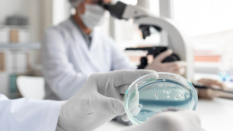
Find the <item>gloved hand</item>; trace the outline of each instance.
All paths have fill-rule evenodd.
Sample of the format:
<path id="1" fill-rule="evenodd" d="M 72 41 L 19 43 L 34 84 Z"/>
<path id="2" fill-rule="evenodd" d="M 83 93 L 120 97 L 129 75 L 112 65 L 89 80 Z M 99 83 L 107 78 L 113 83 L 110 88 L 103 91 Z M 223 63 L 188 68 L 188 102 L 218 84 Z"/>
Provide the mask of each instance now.
<path id="1" fill-rule="evenodd" d="M 158 71 L 156 72 L 168 72 L 180 75 L 183 75 L 185 72 L 186 63 L 182 61 L 172 62 L 166 63 L 162 63 L 162 62 L 165 58 L 169 56 L 173 53 L 172 50 L 168 50 L 162 53 L 154 59 L 152 63 L 146 67 L 146 69 Z"/>
<path id="2" fill-rule="evenodd" d="M 150 120 L 140 125 L 135 125 L 125 130 L 126 131 L 204 131 L 204 130 L 201 126 L 200 118 L 199 118 L 197 114 L 193 111 L 186 110 L 186 111 L 168 112 L 162 112 L 155 115 L 149 119 Z"/>
<path id="3" fill-rule="evenodd" d="M 216 80 L 203 78 L 203 79 L 198 80 L 197 83 L 202 85 L 215 88 L 226 89 L 226 86 L 222 83 Z M 219 95 L 219 93 L 213 90 L 207 89 L 198 89 L 198 96 L 201 98 L 212 99 L 210 98 L 218 97 Z"/>
<path id="4" fill-rule="evenodd" d="M 153 71 L 140 70 L 136 71 L 123 70 L 121 71 L 116 71 L 108 73 L 98 73 L 91 75 L 81 90 L 73 97 L 70 100 L 66 101 L 62 107 L 57 126 L 57 131 L 89 131 L 93 130 L 112 119 L 116 116 L 125 114 L 125 112 L 122 100 L 123 100 L 123 95 L 126 91 L 130 84 L 139 78 L 145 75 L 152 73 L 157 73 Z M 138 103 L 134 105 L 138 107 Z"/>

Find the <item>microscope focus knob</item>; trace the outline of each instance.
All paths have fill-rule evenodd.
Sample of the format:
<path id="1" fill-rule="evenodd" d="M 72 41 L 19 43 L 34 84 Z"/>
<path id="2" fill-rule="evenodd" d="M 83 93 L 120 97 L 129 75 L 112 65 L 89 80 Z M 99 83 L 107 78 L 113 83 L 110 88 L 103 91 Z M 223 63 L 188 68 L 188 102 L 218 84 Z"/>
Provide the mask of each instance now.
<path id="1" fill-rule="evenodd" d="M 173 53 L 172 55 L 166 58 L 162 61 L 164 63 L 178 61 L 182 60 L 181 59 L 178 55 Z"/>
<path id="2" fill-rule="evenodd" d="M 147 57 L 142 57 L 140 60 L 140 66 L 139 64 L 138 69 L 146 69 L 144 68 L 148 65 L 148 61 Z"/>

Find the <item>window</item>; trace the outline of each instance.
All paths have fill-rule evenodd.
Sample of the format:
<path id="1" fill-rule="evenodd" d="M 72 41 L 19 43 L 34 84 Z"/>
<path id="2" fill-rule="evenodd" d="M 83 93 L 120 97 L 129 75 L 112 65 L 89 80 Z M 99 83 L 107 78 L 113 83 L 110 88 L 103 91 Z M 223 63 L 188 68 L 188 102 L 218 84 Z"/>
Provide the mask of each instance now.
<path id="1" fill-rule="evenodd" d="M 233 29 L 233 1 L 231 0 L 173 0 L 174 12 L 174 20 L 178 22 L 186 33 L 187 34 L 192 37 L 195 36 L 205 35 L 214 33 Z"/>
<path id="2" fill-rule="evenodd" d="M 232 37 L 233 37 L 233 0 L 173 0 L 173 7 L 174 20 L 179 24 L 182 29 L 190 38 L 193 44 L 195 57 L 195 66 L 198 68 L 202 68 L 202 72 L 207 72 L 216 73 L 216 71 L 221 70 L 222 66 L 226 71 L 226 67 L 231 68 L 232 72 L 233 66 L 229 64 L 233 61 L 222 62 L 230 59 L 233 55 L 233 47 L 232 45 L 233 41 Z M 212 68 L 212 71 L 210 71 L 213 66 L 216 68 Z M 205 67 L 206 65 L 206 69 L 203 69 Z"/>

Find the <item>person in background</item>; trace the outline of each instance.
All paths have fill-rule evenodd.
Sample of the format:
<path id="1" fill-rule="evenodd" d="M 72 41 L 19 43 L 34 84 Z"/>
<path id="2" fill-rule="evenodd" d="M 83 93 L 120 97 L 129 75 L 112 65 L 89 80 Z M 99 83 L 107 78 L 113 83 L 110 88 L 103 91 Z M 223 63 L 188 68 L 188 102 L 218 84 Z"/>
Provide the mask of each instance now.
<path id="1" fill-rule="evenodd" d="M 99 25 L 103 24 L 104 18 L 105 10 L 96 4 L 97 0 L 69 0 L 72 5 L 76 10 L 76 14 L 72 16 L 67 20 L 63 22 L 56 26 L 51 27 L 46 29 L 43 42 L 42 43 L 42 54 L 43 72 L 45 80 L 45 85 L 46 95 L 45 99 L 60 100 L 67 100 L 79 91 L 86 81 L 89 75 L 96 72 L 107 72 L 116 70 L 129 69 L 137 69 L 130 62 L 123 52 L 119 51 L 116 47 L 115 41 L 108 36 L 104 34 L 96 28 Z M 180 62 L 162 63 L 163 59 L 172 54 L 172 50 L 168 50 L 156 58 L 146 69 L 154 70 L 160 72 L 168 72 L 175 73 L 181 75 L 185 72 L 185 62 Z M 104 0 L 105 4 L 110 2 L 113 0 Z"/>
<path id="2" fill-rule="evenodd" d="M 227 87 L 221 82 L 220 82 L 217 80 L 210 79 L 206 78 L 201 78 L 203 79 L 199 79 L 197 82 L 198 84 L 214 88 L 223 89 L 227 89 Z M 220 93 L 219 95 L 219 92 L 214 91 L 210 89 L 199 89 L 197 90 L 198 94 L 199 99 L 200 98 L 207 99 L 211 99 L 217 97 L 219 97 Z"/>
<path id="3" fill-rule="evenodd" d="M 60 102 L 44 100 L 34 100 L 26 99 L 10 100 L 0 94 L 0 130 L 3 131 L 72 131 L 92 131 L 109 121 L 118 115 L 125 115 L 124 107 L 121 98 L 124 93 L 125 88 L 135 81 L 137 79 L 143 76 L 151 73 L 156 74 L 156 72 L 147 70 L 140 70 L 136 71 L 132 70 L 124 70 L 120 71 L 117 71 L 105 73 L 96 73 L 91 75 L 85 83 L 81 90 L 75 95 L 67 101 L 60 101 Z M 155 115 L 148 121 L 140 125 L 129 127 L 124 131 L 140 131 L 144 130 L 149 131 L 204 131 L 201 126 L 200 120 L 197 114 L 192 111 L 167 111 L 165 112 L 161 112 Z M 138 103 L 131 106 L 137 107 Z M 104 80 L 108 78 L 108 82 Z"/>

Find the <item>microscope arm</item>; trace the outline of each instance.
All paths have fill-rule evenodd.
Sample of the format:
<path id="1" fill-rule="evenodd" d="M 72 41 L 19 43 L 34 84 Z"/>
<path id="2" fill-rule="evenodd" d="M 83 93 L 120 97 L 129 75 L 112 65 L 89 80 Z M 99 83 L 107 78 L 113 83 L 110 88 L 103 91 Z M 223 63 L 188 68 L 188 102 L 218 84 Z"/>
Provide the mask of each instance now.
<path id="1" fill-rule="evenodd" d="M 163 18 L 159 18 L 154 16 L 150 16 L 146 17 L 142 17 L 137 19 L 134 19 L 134 22 L 139 25 L 143 24 L 144 25 L 155 25 L 159 27 L 164 31 L 166 31 L 168 43 L 168 48 L 172 49 L 174 52 L 175 53 L 180 56 L 181 60 L 186 61 L 187 63 L 187 65 L 185 77 L 190 81 L 192 80 L 193 74 L 193 57 L 192 48 L 190 44 L 188 42 L 186 38 L 177 27 L 170 19 Z"/>
<path id="2" fill-rule="evenodd" d="M 164 31 L 166 31 L 168 42 L 168 47 L 174 51 L 177 55 L 179 55 L 182 61 L 186 61 L 187 63 L 187 67 L 185 77 L 190 81 L 192 80 L 193 74 L 193 56 L 192 49 L 188 41 L 184 35 L 178 27 L 172 20 L 167 18 L 154 16 L 153 14 L 146 10 L 136 6 L 128 5 L 128 7 L 127 5 L 123 14 L 123 18 L 126 19 L 130 19 L 130 18 L 134 19 L 134 22 L 140 26 L 140 25 L 144 25 L 155 26 L 159 27 Z"/>

